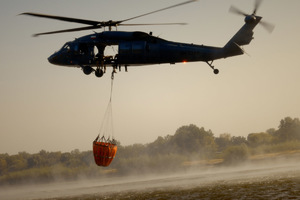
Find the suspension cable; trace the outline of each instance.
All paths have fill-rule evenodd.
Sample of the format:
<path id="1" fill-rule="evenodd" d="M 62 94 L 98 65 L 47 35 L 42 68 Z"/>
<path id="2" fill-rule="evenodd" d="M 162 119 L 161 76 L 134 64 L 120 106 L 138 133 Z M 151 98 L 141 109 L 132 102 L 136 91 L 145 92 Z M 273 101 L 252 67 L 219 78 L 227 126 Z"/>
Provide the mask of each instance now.
<path id="1" fill-rule="evenodd" d="M 97 140 L 99 139 L 104 140 L 108 142 L 114 142 L 114 137 L 113 120 L 112 107 L 112 103 L 113 85 L 114 75 L 115 71 L 113 70 L 111 77 L 111 86 L 109 103 L 108 103 L 100 129 L 99 133 L 96 139 Z M 99 136 L 102 135 L 101 137 Z"/>

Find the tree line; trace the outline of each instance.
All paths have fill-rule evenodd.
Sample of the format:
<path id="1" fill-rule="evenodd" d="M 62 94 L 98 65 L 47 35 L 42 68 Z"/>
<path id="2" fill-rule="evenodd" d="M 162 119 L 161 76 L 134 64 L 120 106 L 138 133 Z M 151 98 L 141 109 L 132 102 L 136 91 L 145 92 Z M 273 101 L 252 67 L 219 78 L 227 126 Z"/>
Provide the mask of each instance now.
<path id="1" fill-rule="evenodd" d="M 298 118 L 287 117 L 281 120 L 277 129 L 273 128 L 269 129 L 264 132 L 254 133 L 250 133 L 247 137 L 239 136 L 232 136 L 228 133 L 221 134 L 219 137 L 215 137 L 212 131 L 192 124 L 178 128 L 174 135 L 168 135 L 164 137 L 159 136 L 155 141 L 147 144 L 137 144 L 122 146 L 118 141 L 118 150 L 116 156 L 111 165 L 107 168 L 99 167 L 94 163 L 93 151 L 85 151 L 81 152 L 77 149 L 70 152 L 48 152 L 42 149 L 39 153 L 31 154 L 24 152 L 20 152 L 16 155 L 0 154 L 0 185 L 25 183 L 32 182 L 46 182 L 58 180 L 74 180 L 82 177 L 89 178 L 135 174 L 154 173 L 162 173 L 186 169 L 188 166 L 183 164 L 191 161 L 215 159 L 223 159 L 222 164 L 234 164 L 245 161 L 252 155 L 263 153 L 271 153 L 292 150 L 300 150 L 300 122 Z"/>

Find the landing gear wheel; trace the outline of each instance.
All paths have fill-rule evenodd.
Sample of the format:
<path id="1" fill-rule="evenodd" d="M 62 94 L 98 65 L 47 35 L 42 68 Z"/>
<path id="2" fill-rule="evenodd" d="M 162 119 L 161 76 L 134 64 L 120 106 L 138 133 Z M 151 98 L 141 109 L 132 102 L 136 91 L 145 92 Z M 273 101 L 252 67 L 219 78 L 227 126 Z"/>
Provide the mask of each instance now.
<path id="1" fill-rule="evenodd" d="M 92 67 L 88 66 L 83 66 L 82 69 L 85 75 L 90 75 L 94 70 Z"/>
<path id="2" fill-rule="evenodd" d="M 96 77 L 100 78 L 101 77 L 102 77 L 104 73 L 102 69 L 96 69 L 95 72 Z"/>
<path id="3" fill-rule="evenodd" d="M 214 74 L 218 74 L 219 72 L 219 70 L 217 69 L 215 69 L 213 70 Z"/>

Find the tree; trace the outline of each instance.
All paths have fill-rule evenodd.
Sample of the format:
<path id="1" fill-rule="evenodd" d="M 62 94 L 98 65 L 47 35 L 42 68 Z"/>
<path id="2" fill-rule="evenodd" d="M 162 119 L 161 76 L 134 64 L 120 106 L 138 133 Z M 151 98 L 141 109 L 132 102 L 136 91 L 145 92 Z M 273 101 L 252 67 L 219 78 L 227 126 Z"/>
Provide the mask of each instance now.
<path id="1" fill-rule="evenodd" d="M 224 134 L 220 134 L 220 136 L 216 138 L 215 139 L 216 144 L 217 144 L 219 152 L 220 151 L 222 151 L 228 147 L 231 143 L 231 135 L 228 133 L 222 133 Z"/>
<path id="2" fill-rule="evenodd" d="M 262 133 L 253 133 L 249 134 L 247 138 L 249 145 L 254 147 L 264 144 L 270 144 L 272 142 L 273 136 L 268 133 L 260 132 Z"/>
<path id="3" fill-rule="evenodd" d="M 7 157 L 6 162 L 7 162 L 8 170 L 9 172 L 13 172 L 21 170 L 26 169 L 28 165 L 27 164 L 27 160 L 25 159 L 20 155 L 15 155 Z"/>
<path id="4" fill-rule="evenodd" d="M 247 139 L 245 137 L 241 136 L 233 136 L 231 139 L 231 145 L 235 145 L 234 146 L 238 145 L 247 144 Z"/>
<path id="5" fill-rule="evenodd" d="M 207 131 L 206 132 L 204 128 L 199 128 L 192 124 L 188 126 L 183 126 L 178 129 L 175 134 L 170 140 L 170 146 L 172 146 L 174 151 L 178 153 L 211 153 L 215 151 L 216 147 L 216 145 L 214 139 L 213 134 L 211 130 Z"/>
<path id="6" fill-rule="evenodd" d="M 247 145 L 243 144 L 242 145 L 236 146 L 231 146 L 226 149 L 224 155 L 224 163 L 229 164 L 235 164 L 240 163 L 246 161 L 249 157 L 249 151 Z"/>
<path id="7" fill-rule="evenodd" d="M 153 142 L 148 144 L 147 147 L 147 152 L 151 154 L 152 155 L 163 154 L 168 153 L 168 144 L 170 140 L 170 136 L 168 135 L 164 137 L 160 136 Z"/>
<path id="8" fill-rule="evenodd" d="M 300 140 L 300 122 L 298 118 L 291 119 L 293 118 L 290 117 L 286 117 L 286 118 L 280 121 L 279 129 L 276 131 L 275 135 L 278 136 L 281 141 L 286 141 L 293 140 L 295 139 Z"/>
<path id="9" fill-rule="evenodd" d="M 6 158 L 10 156 L 7 154 L 0 154 L 0 176 L 6 173 L 8 168 L 6 167 L 8 167 L 6 159 L 8 159 Z"/>
<path id="10" fill-rule="evenodd" d="M 271 135 L 275 135 L 276 131 L 276 129 L 275 128 L 271 128 L 267 130 L 266 129 L 266 133 L 269 133 Z"/>
<path id="11" fill-rule="evenodd" d="M 39 154 L 36 154 L 32 155 L 28 158 L 27 163 L 28 161 L 28 166 L 29 168 L 38 167 L 42 166 L 42 161 L 41 163 L 42 159 L 41 156 Z"/>
<path id="12" fill-rule="evenodd" d="M 48 166 L 51 166 L 56 164 L 60 162 L 61 156 L 61 152 L 59 151 L 57 152 L 52 152 L 48 153 L 47 158 Z"/>

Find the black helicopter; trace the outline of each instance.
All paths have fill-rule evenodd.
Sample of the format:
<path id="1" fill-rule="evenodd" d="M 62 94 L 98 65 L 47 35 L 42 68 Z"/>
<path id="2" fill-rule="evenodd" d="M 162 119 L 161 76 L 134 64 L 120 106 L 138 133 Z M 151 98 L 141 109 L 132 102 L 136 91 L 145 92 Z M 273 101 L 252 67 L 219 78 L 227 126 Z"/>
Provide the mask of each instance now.
<path id="1" fill-rule="evenodd" d="M 118 67 L 120 70 L 123 65 L 126 72 L 128 66 L 136 66 L 168 63 L 172 64 L 186 62 L 204 61 L 212 68 L 214 73 L 218 75 L 219 71 L 212 64 L 214 60 L 245 54 L 241 46 L 249 44 L 253 38 L 253 30 L 260 22 L 270 33 L 275 26 L 261 21 L 262 17 L 256 15 L 257 10 L 263 0 L 256 0 L 253 13 L 247 14 L 234 7 L 229 8 L 231 12 L 245 16 L 245 23 L 239 31 L 226 43 L 224 47 L 215 47 L 200 45 L 182 43 L 169 41 L 153 36 L 151 32 L 147 33 L 138 31 L 131 32 L 117 31 L 111 31 L 112 27 L 122 26 L 153 25 L 184 25 L 184 23 L 170 23 L 148 24 L 124 24 L 124 22 L 161 11 L 179 6 L 197 1 L 198 0 L 190 0 L 179 4 L 174 5 L 138 16 L 119 21 L 103 21 L 105 22 L 65 17 L 26 12 L 21 14 L 32 16 L 85 24 L 90 26 L 71 29 L 49 32 L 35 34 L 35 36 L 58 33 L 78 31 L 95 29 L 108 27 L 110 31 L 105 31 L 84 36 L 67 43 L 58 51 L 53 54 L 48 59 L 50 63 L 57 65 L 82 68 L 83 72 L 88 75 L 94 72 L 97 77 L 102 77 L 106 70 L 106 66 L 113 66 L 113 74 Z M 119 51 L 114 55 L 104 55 L 105 48 L 110 46 L 116 46 Z"/>

